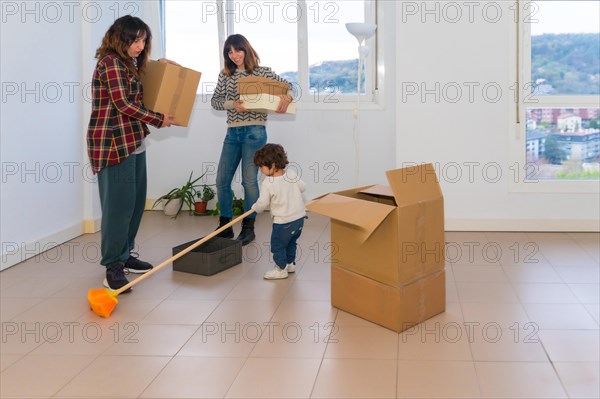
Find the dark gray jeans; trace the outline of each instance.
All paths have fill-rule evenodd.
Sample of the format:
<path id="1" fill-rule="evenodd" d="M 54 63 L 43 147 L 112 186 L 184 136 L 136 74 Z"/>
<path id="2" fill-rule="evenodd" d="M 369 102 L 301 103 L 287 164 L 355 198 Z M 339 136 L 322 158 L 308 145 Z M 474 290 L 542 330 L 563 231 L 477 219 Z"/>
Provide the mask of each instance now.
<path id="1" fill-rule="evenodd" d="M 132 154 L 120 163 L 103 169 L 98 174 L 98 181 L 102 213 L 101 224 L 101 265 L 108 266 L 115 262 L 125 262 L 128 258 L 135 245 L 135 240 L 145 207 L 147 187 L 146 160 L 146 154 L 143 152 L 139 154 Z"/>

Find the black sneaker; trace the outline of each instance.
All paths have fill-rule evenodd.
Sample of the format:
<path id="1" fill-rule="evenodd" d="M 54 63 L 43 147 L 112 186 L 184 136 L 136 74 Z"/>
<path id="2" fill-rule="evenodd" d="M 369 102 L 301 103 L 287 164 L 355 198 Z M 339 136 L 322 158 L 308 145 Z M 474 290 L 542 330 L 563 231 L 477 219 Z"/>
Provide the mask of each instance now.
<path id="1" fill-rule="evenodd" d="M 108 266 L 106 272 L 106 277 L 104 280 L 103 285 L 111 290 L 117 290 L 129 283 L 129 282 L 125 276 L 124 266 L 124 262 L 115 262 Z M 123 292 L 124 293 L 131 292 L 131 287 Z"/>
<path id="2" fill-rule="evenodd" d="M 136 253 L 135 257 L 132 253 L 125 263 L 124 267 L 128 272 L 138 274 L 142 274 L 152 270 L 153 266 L 149 263 L 144 261 L 139 260 Z"/>

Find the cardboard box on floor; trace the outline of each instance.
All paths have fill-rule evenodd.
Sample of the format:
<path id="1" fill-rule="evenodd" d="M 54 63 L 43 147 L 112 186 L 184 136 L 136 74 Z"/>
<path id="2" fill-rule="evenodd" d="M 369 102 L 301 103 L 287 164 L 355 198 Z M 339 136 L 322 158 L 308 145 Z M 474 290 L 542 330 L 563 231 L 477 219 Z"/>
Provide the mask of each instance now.
<path id="1" fill-rule="evenodd" d="M 381 283 L 348 270 L 341 264 L 332 264 L 331 277 L 331 302 L 332 306 L 395 331 L 400 332 L 445 311 L 445 272 L 441 271 L 428 275 L 402 287 L 396 287 Z"/>
<path id="2" fill-rule="evenodd" d="M 332 264 L 331 281 L 331 304 L 335 307 L 398 332 L 405 330 L 445 310 L 444 227 L 443 196 L 433 167 L 430 163 L 385 172 L 390 186 L 377 185 L 362 187 L 328 194 L 311 202 L 307 207 L 311 211 L 331 217 Z"/>
<path id="3" fill-rule="evenodd" d="M 307 205 L 307 210 L 331 217 L 332 262 L 338 262 L 345 269 L 392 287 L 403 287 L 421 278 L 444 270 L 445 265 L 444 252 L 444 214 L 442 193 L 432 164 L 424 164 L 385 172 L 390 187 L 378 185 L 357 188 L 328 194 L 313 201 Z"/>
<path id="4" fill-rule="evenodd" d="M 287 95 L 290 89 L 290 85 L 279 81 L 257 76 L 249 76 L 238 78 L 238 92 L 243 103 L 244 107 L 255 112 L 271 113 L 275 113 L 280 101 L 279 95 Z M 295 114 L 296 110 L 296 103 L 292 102 L 288 106 L 286 114 Z"/>
<path id="5" fill-rule="evenodd" d="M 145 106 L 152 111 L 175 116 L 175 122 L 182 126 L 188 126 L 194 103 L 201 73 L 191 69 L 172 64 L 149 60 L 142 76 L 143 94 L 143 101 Z"/>

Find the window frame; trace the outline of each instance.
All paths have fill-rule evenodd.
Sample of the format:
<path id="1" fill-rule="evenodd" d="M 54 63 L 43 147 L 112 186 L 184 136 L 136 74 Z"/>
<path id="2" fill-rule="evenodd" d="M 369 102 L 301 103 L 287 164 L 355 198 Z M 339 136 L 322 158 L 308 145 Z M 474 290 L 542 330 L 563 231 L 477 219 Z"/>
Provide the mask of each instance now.
<path id="1" fill-rule="evenodd" d="M 364 62 L 366 74 L 362 74 L 365 80 L 365 93 L 358 98 L 356 93 L 336 94 L 333 102 L 319 101 L 313 101 L 313 95 L 309 90 L 309 68 L 308 61 L 309 57 L 307 40 L 308 36 L 308 27 L 307 18 L 301 18 L 297 24 L 298 56 L 298 82 L 302 92 L 302 96 L 296 100 L 298 108 L 306 110 L 345 109 L 353 109 L 358 99 L 363 110 L 382 109 L 383 89 L 383 67 L 382 36 L 381 32 L 382 26 L 377 10 L 381 5 L 378 0 L 363 0 L 365 9 L 365 22 L 371 22 L 377 24 L 377 29 L 373 37 L 369 38 L 366 43 L 370 50 Z M 229 35 L 235 33 L 235 16 L 231 13 L 223 13 L 227 9 L 232 9 L 232 4 L 237 0 L 216 0 L 223 3 L 224 7 L 218 7 L 217 36 L 219 48 L 223 48 L 224 42 Z M 212 93 L 199 93 L 193 109 L 209 109 Z M 296 0 L 303 15 L 308 15 L 306 0 Z M 348 32 L 348 41 L 358 45 L 354 37 Z M 161 24 L 166 27 L 165 14 L 161 16 Z M 223 69 L 223 59 L 219 56 L 220 68 Z"/>
<path id="2" fill-rule="evenodd" d="M 519 0 L 515 3 L 516 11 L 516 18 L 515 29 L 511 29 L 511 57 L 509 57 L 511 74 L 510 81 L 516 83 L 510 87 L 515 93 L 514 103 L 510 113 L 512 130 L 514 130 L 509 139 L 509 192 L 549 193 L 600 193 L 600 181 L 596 180 L 558 179 L 527 179 L 526 175 L 531 166 L 527 162 L 526 116 L 527 108 L 600 108 L 600 97 L 591 95 L 553 95 L 538 96 L 531 93 L 531 36 L 531 24 L 524 17 L 530 6 L 531 0 Z"/>

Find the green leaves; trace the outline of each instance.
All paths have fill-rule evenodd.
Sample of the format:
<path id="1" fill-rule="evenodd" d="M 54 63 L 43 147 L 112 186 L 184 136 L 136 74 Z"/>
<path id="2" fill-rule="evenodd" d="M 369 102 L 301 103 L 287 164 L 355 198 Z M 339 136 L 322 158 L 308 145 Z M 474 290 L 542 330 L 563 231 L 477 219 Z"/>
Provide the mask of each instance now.
<path id="1" fill-rule="evenodd" d="M 211 186 L 213 185 L 202 184 L 202 189 L 197 191 L 197 194 L 196 194 L 200 201 L 207 202 L 211 200 L 215 197 L 215 191 Z"/>
<path id="2" fill-rule="evenodd" d="M 238 216 L 244 213 L 244 199 L 242 198 L 237 198 L 234 192 L 233 197 L 233 214 L 234 216 Z M 218 201 L 214 210 L 209 211 L 209 215 L 215 216 L 219 216 L 220 214 L 220 204 Z"/>
<path id="3" fill-rule="evenodd" d="M 195 197 L 198 192 L 197 189 L 200 185 L 196 183 L 204 176 L 206 172 L 197 178 L 193 179 L 193 171 L 192 171 L 186 183 L 182 186 L 178 188 L 173 188 L 167 193 L 158 198 L 153 204 L 152 208 L 155 208 L 162 200 L 166 200 L 165 205 L 175 198 L 179 198 L 182 200 L 179 209 L 173 218 L 176 218 L 179 213 L 185 204 L 187 205 L 191 214 L 193 210 L 193 205 L 195 201 Z"/>

